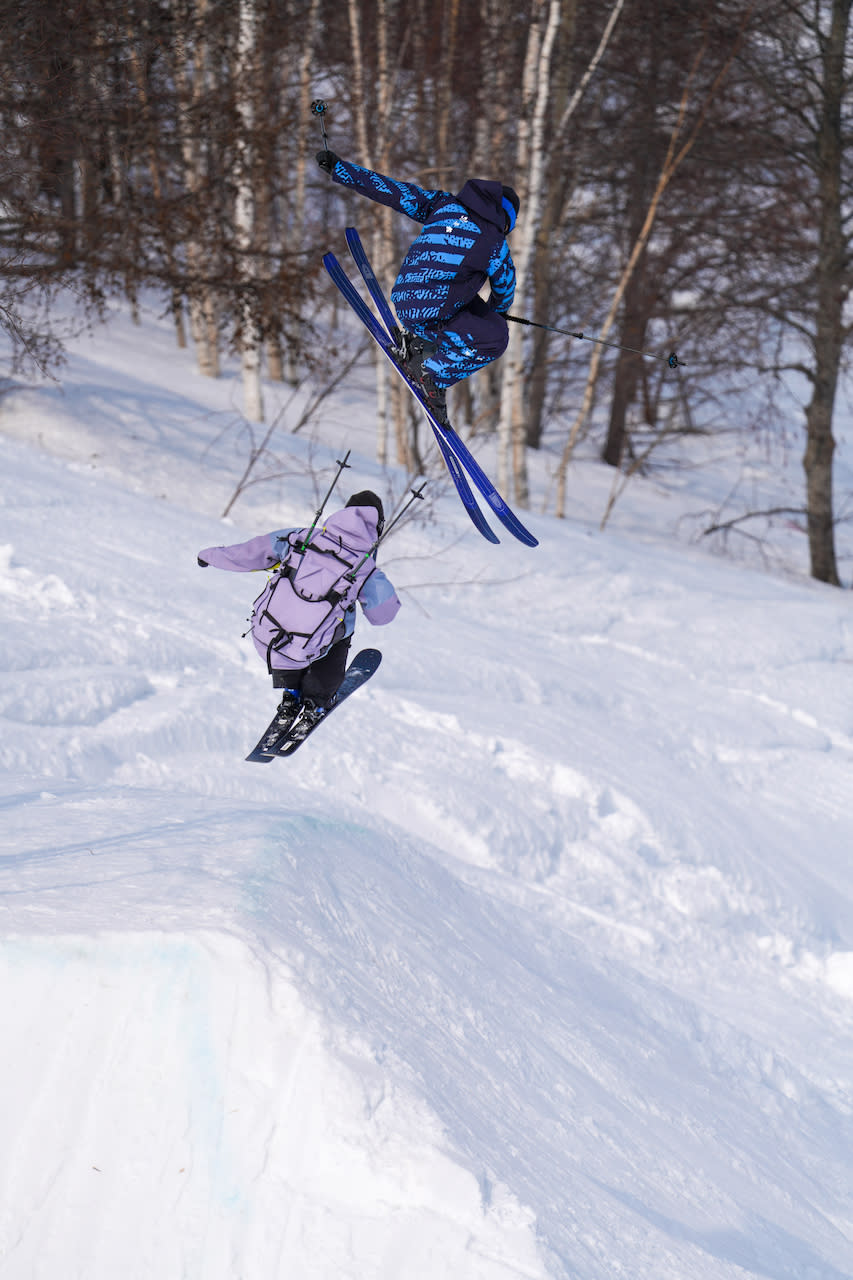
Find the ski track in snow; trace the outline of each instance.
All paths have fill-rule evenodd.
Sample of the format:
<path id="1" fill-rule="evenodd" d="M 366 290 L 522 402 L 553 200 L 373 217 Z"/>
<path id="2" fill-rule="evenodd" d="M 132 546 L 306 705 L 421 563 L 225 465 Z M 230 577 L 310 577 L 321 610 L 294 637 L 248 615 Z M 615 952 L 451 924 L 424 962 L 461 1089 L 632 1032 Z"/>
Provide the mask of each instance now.
<path id="1" fill-rule="evenodd" d="M 518 1277 L 839 1280 L 853 1276 L 850 1151 L 853 1147 L 853 918 L 851 914 L 853 637 L 848 594 L 762 575 L 671 544 L 539 519 L 540 548 L 488 547 L 472 533 L 443 553 L 443 577 L 501 573 L 502 585 L 417 589 L 418 560 L 387 568 L 409 595 L 393 628 L 356 634 L 386 653 L 380 674 L 291 761 L 260 767 L 242 761 L 274 705 L 266 676 L 240 631 L 264 577 L 198 571 L 195 549 L 279 525 L 263 508 L 240 510 L 239 527 L 201 513 L 221 508 L 222 458 L 201 453 L 222 427 L 206 386 L 148 392 L 118 328 L 104 358 L 74 366 L 62 414 L 52 392 L 23 394 L 6 421 L 21 436 L 34 414 L 53 457 L 1 436 L 6 511 L 0 556 L 0 758 L 4 771 L 0 873 L 4 1116 L 0 1122 L 0 1280 L 170 1276 L 514 1280 Z M 388 555 L 427 555 L 437 533 L 404 531 Z M 287 503 L 310 512 L 316 495 L 304 480 Z M 155 329 L 147 374 L 169 367 Z M 466 517 L 448 501 L 440 516 L 463 531 Z M 109 437 L 114 412 L 137 439 Z"/>

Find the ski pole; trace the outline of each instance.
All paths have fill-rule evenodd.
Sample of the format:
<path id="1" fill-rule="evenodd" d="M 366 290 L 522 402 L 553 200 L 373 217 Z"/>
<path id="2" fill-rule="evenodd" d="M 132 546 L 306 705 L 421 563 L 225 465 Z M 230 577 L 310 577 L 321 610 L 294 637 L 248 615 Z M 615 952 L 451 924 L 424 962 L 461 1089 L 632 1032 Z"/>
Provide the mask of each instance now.
<path id="1" fill-rule="evenodd" d="M 417 498 L 423 500 L 423 491 L 428 481 L 423 481 L 419 489 L 411 489 L 411 496 L 400 511 L 383 531 L 356 567 L 350 573 L 344 576 L 350 581 L 355 581 L 355 577 L 358 571 L 367 560 L 374 556 L 378 547 L 411 506 Z"/>
<path id="2" fill-rule="evenodd" d="M 351 450 L 347 450 L 343 460 L 336 460 L 338 469 L 332 482 L 327 492 L 315 514 L 314 520 L 302 545 L 301 550 L 303 552 L 307 549 L 320 518 L 332 492 L 338 480 L 344 469 L 349 469 L 350 465 L 348 462 Z"/>
<path id="3" fill-rule="evenodd" d="M 568 330 L 503 313 L 507 320 L 524 325 L 535 327 L 579 339 L 644 356 L 665 361 L 670 368 L 685 367 L 685 363 L 678 358 L 675 352 L 665 355 L 631 347 L 586 335 L 582 332 L 576 332 Z"/>
<path id="4" fill-rule="evenodd" d="M 424 480 L 418 489 L 411 489 L 411 495 L 405 505 L 400 511 L 384 529 L 381 535 L 373 546 L 377 548 L 379 544 L 390 532 L 416 500 L 423 500 L 423 491 L 428 481 Z"/>
<path id="5" fill-rule="evenodd" d="M 325 101 L 321 99 L 316 99 L 311 104 L 311 112 L 319 118 L 323 138 L 324 150 L 328 151 L 329 149 L 324 120 L 325 115 L 328 109 Z"/>

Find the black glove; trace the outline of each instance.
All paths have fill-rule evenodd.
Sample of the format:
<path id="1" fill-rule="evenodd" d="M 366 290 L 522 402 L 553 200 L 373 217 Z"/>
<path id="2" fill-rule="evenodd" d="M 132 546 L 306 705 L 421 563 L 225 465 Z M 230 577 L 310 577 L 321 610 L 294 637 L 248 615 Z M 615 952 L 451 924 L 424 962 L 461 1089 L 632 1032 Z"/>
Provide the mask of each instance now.
<path id="1" fill-rule="evenodd" d="M 208 562 L 204 560 L 197 556 L 197 562 L 199 567 L 209 567 Z"/>
<path id="2" fill-rule="evenodd" d="M 316 159 L 319 166 L 331 175 L 339 159 L 336 153 L 327 149 L 316 153 Z"/>

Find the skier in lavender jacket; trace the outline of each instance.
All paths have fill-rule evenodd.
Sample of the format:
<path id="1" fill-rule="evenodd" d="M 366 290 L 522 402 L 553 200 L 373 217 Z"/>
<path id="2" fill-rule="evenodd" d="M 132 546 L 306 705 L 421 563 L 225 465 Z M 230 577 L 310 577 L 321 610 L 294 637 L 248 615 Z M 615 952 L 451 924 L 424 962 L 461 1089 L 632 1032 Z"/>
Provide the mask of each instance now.
<path id="1" fill-rule="evenodd" d="M 326 519 L 318 531 L 284 529 L 261 535 L 236 545 L 205 548 L 198 553 L 198 564 L 238 572 L 272 569 L 287 560 L 292 572 L 274 576 L 255 603 L 251 624 L 253 640 L 260 656 L 266 661 L 275 688 L 284 690 L 278 716 L 282 727 L 288 727 L 302 710 L 301 723 L 317 722 L 332 704 L 345 673 L 348 653 L 355 624 L 356 601 L 371 625 L 385 625 L 394 619 L 401 605 L 392 584 L 368 554 L 385 525 L 381 499 L 369 490 L 352 495 L 344 508 Z"/>
<path id="2" fill-rule="evenodd" d="M 456 195 L 442 190 L 425 190 L 412 183 L 398 181 L 340 158 L 329 149 L 317 153 L 317 162 L 337 183 L 351 188 L 370 199 L 400 211 L 424 227 L 404 258 L 390 296 L 403 326 L 414 338 L 404 357 L 407 372 L 417 382 L 429 408 L 442 424 L 447 424 L 446 389 L 502 355 L 508 343 L 508 327 L 505 315 L 513 301 L 516 275 L 506 238 L 514 228 L 519 208 L 518 194 L 510 187 L 493 180 L 470 179 Z M 478 293 L 488 280 L 492 291 L 487 303 Z"/>

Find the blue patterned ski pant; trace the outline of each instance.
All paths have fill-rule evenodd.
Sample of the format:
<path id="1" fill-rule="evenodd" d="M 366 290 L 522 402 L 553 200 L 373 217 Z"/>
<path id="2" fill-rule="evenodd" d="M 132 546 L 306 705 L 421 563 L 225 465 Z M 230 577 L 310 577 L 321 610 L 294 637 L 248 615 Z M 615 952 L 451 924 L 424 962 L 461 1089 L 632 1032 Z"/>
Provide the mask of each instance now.
<path id="1" fill-rule="evenodd" d="M 424 361 L 424 368 L 430 371 L 437 386 L 446 388 L 464 379 L 502 355 L 508 343 L 508 324 L 502 315 L 490 309 L 477 295 L 468 306 L 456 313 L 452 319 L 437 332 L 417 326 L 418 334 L 437 343 L 437 351 Z M 402 323 L 406 324 L 405 316 L 401 316 Z"/>

